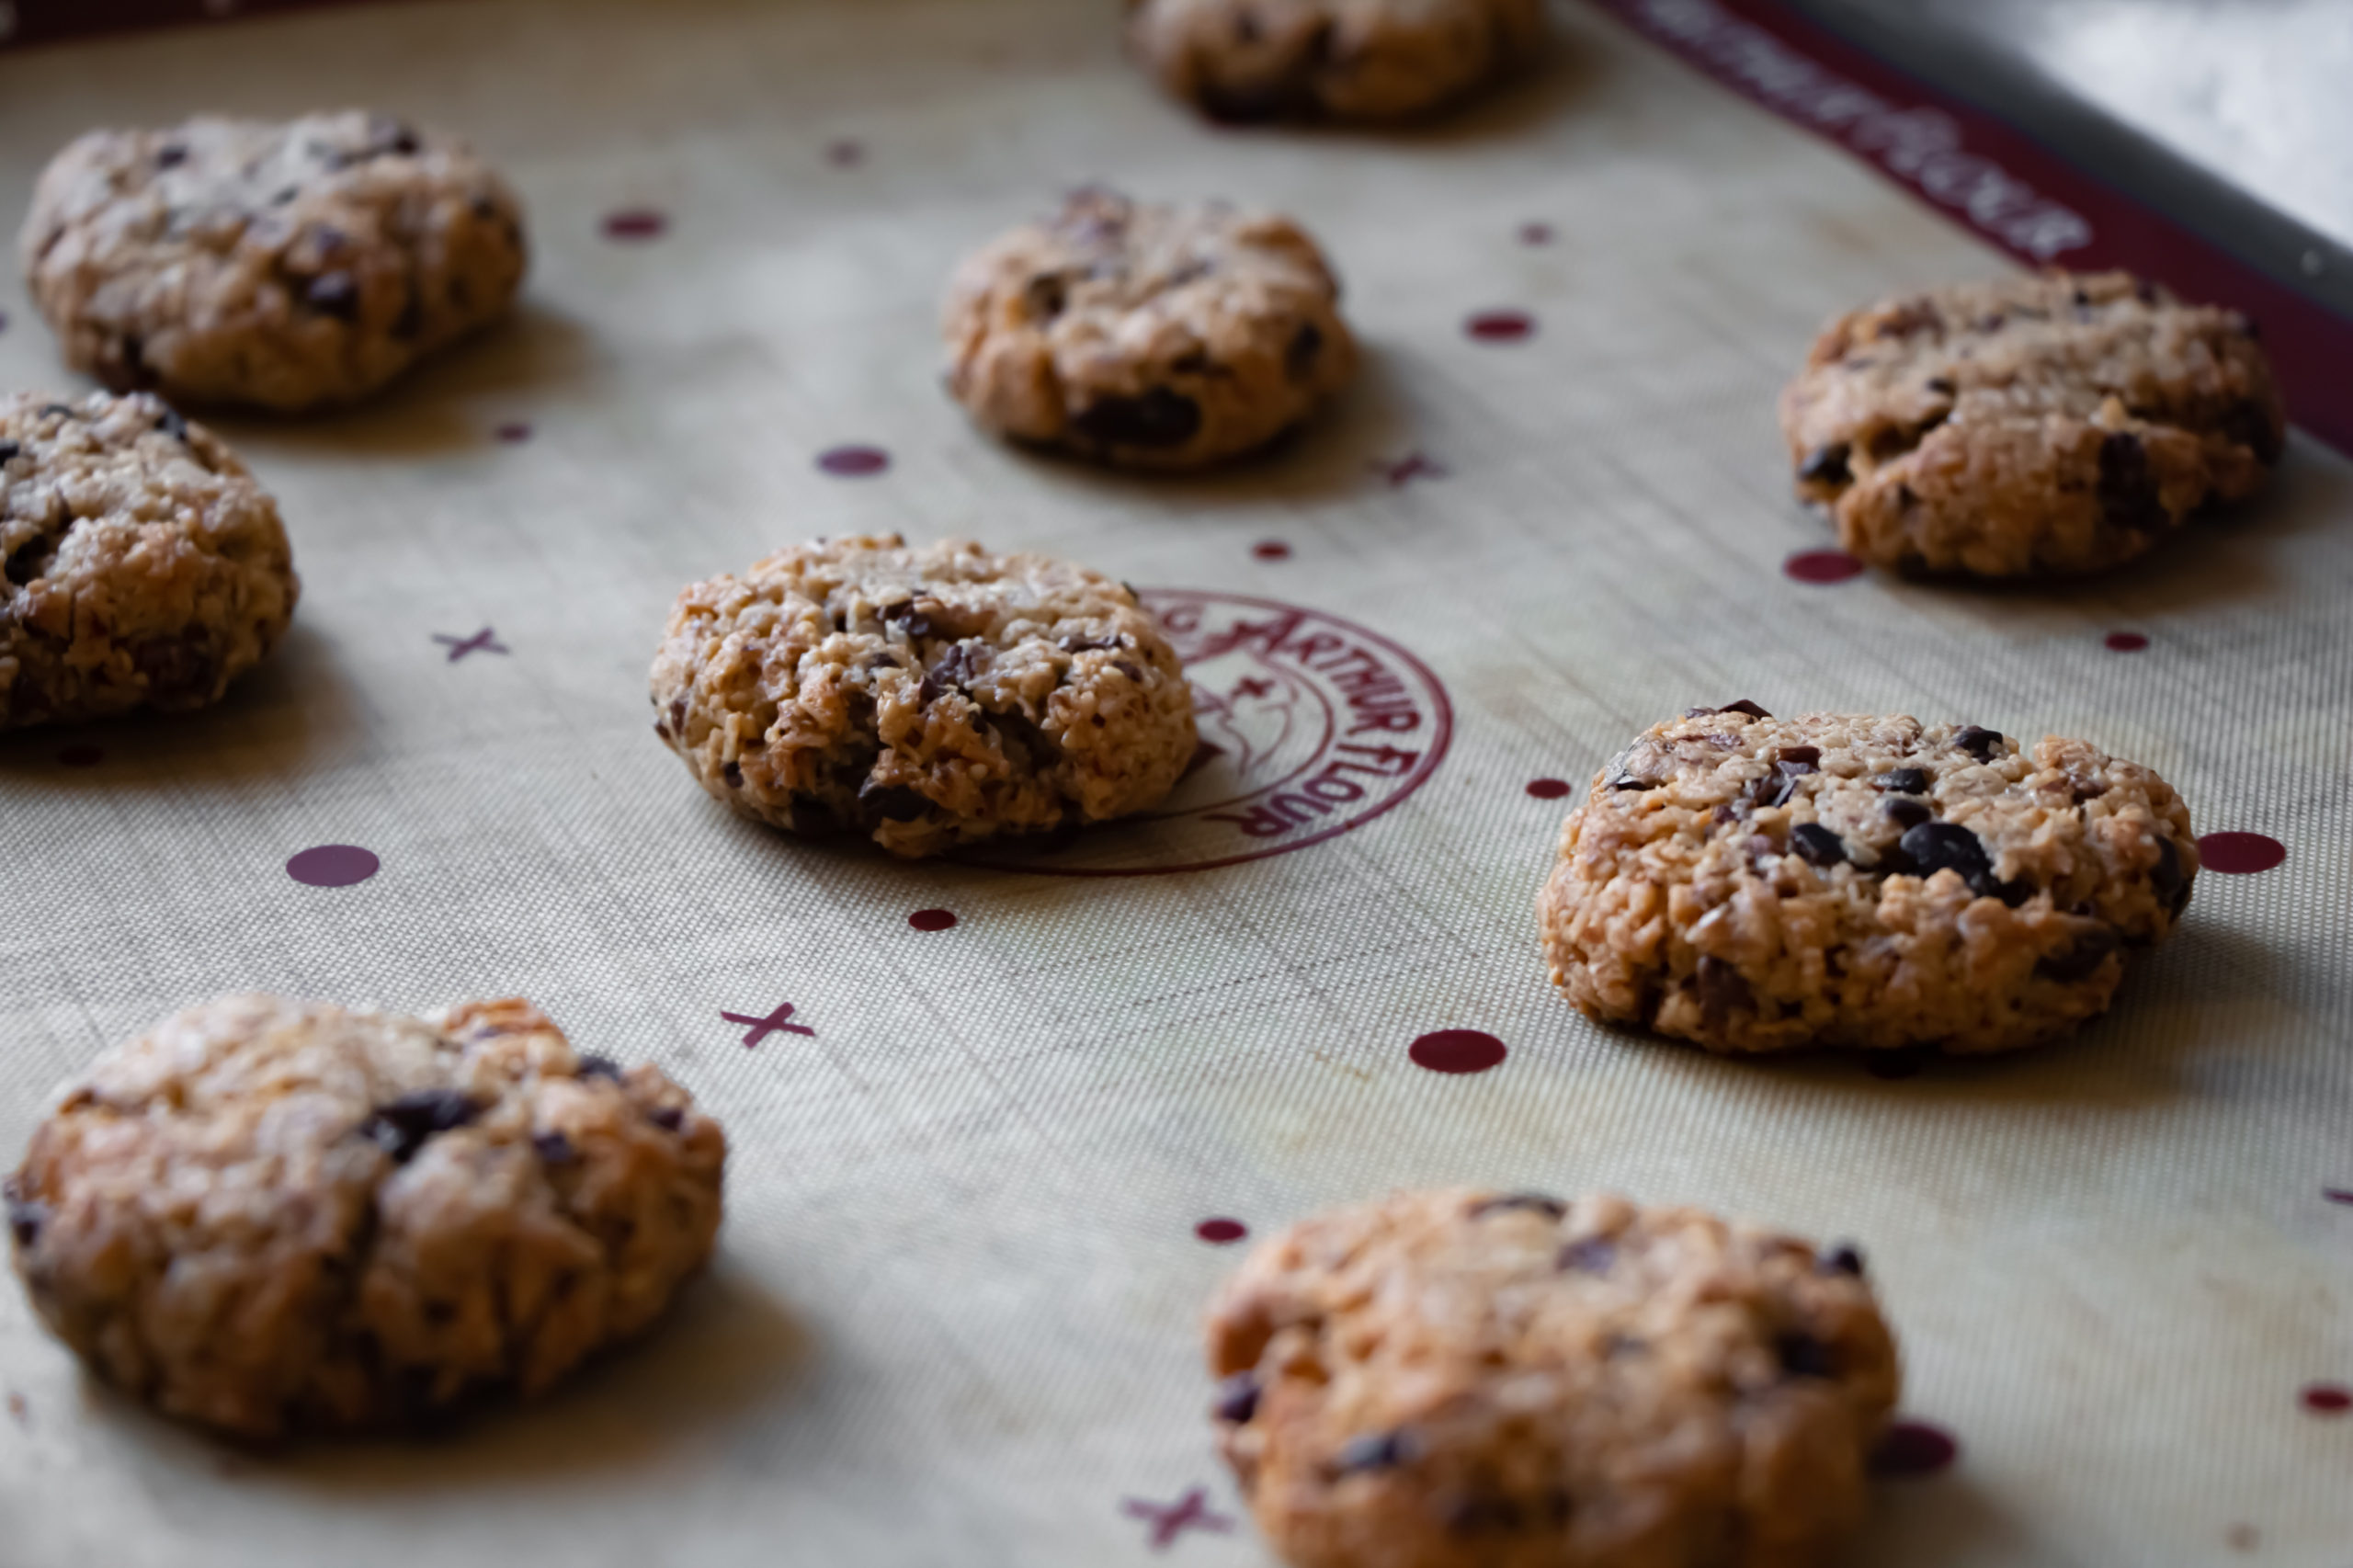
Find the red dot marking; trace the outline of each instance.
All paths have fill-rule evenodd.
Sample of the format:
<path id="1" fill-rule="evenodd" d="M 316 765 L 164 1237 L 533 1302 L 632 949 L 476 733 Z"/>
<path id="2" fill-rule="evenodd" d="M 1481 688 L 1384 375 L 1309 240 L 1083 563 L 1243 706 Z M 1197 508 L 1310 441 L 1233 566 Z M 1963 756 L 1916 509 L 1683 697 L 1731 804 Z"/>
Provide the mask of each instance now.
<path id="1" fill-rule="evenodd" d="M 2105 639 L 2105 646 L 2114 652 L 2128 653 L 2144 650 L 2149 644 L 2149 639 L 2143 634 L 2134 631 L 2120 631 L 2109 633 Z"/>
<path id="2" fill-rule="evenodd" d="M 286 862 L 286 871 L 295 881 L 314 887 L 344 887 L 366 881 L 376 874 L 381 865 L 378 856 L 364 847 L 344 845 L 317 846 L 296 854 Z"/>
<path id="3" fill-rule="evenodd" d="M 2324 1198 L 2330 1202 L 2343 1205 L 2353 1206 L 2353 1189 L 2331 1187 L 2324 1187 L 2323 1192 Z"/>
<path id="4" fill-rule="evenodd" d="M 865 148 L 858 140 L 844 138 L 830 142 L 825 149 L 825 156 L 828 162 L 836 166 L 843 167 L 856 166 L 865 159 Z"/>
<path id="5" fill-rule="evenodd" d="M 1287 560 L 1291 556 L 1291 548 L 1284 541 L 1269 540 L 1258 542 L 1252 547 L 1252 555 L 1258 560 L 1273 562 Z"/>
<path id="6" fill-rule="evenodd" d="M 829 449 L 818 456 L 817 465 L 823 472 L 839 477 L 864 477 L 878 474 L 888 469 L 891 460 L 888 453 L 879 448 L 858 445 L 845 445 Z"/>
<path id="7" fill-rule="evenodd" d="M 1549 244 L 1555 237 L 1555 232 L 1551 224 L 1540 222 L 1530 222 L 1521 225 L 1518 231 L 1518 238 L 1522 244 L 1532 246 Z"/>
<path id="8" fill-rule="evenodd" d="M 533 427 L 528 423 L 517 421 L 499 424 L 493 432 L 495 439 L 504 444 L 517 444 L 528 441 L 533 433 Z"/>
<path id="9" fill-rule="evenodd" d="M 1514 310 L 1491 310 L 1474 313 L 1466 320 L 1464 330 L 1473 340 L 1485 343 L 1514 343 L 1523 341 L 1534 334 L 1536 323 L 1528 313 Z"/>
<path id="10" fill-rule="evenodd" d="M 2252 874 L 2272 869 L 2283 863 L 2288 854 L 2285 846 L 2265 835 L 2245 832 L 2226 831 L 2208 834 L 2198 840 L 2202 869 L 2227 874 Z"/>
<path id="11" fill-rule="evenodd" d="M 102 748 L 93 744 L 76 744 L 61 748 L 56 754 L 56 759 L 61 765 L 71 767 L 88 767 L 97 766 L 104 761 L 105 754 Z"/>
<path id="12" fill-rule="evenodd" d="M 1507 1054 L 1505 1043 L 1491 1034 L 1471 1029 L 1446 1029 L 1425 1034 L 1413 1040 L 1407 1054 L 1416 1065 L 1440 1074 L 1460 1074 L 1482 1073 L 1501 1063 Z"/>
<path id="13" fill-rule="evenodd" d="M 931 908 L 915 911 L 908 916 L 908 924 L 916 930 L 928 932 L 944 930 L 956 926 L 959 918 L 951 912 L 946 909 Z"/>
<path id="14" fill-rule="evenodd" d="M 1199 1240 L 1211 1244 L 1223 1245 L 1242 1240 L 1249 1233 L 1246 1225 L 1237 1220 L 1222 1217 L 1213 1217 L 1199 1221 L 1195 1228 L 1195 1233 Z"/>
<path id="15" fill-rule="evenodd" d="M 1540 800 L 1553 800 L 1564 797 L 1571 792 L 1572 787 L 1568 781 L 1549 778 L 1540 778 L 1529 782 L 1526 787 L 1526 794 Z"/>
<path id="16" fill-rule="evenodd" d="M 669 226 L 665 213 L 651 209 L 626 209 L 610 213 L 603 221 L 603 233 L 607 238 L 618 241 L 631 242 L 650 240 L 661 236 Z"/>
<path id="17" fill-rule="evenodd" d="M 2331 1382 L 2314 1382 L 2302 1389 L 2300 1397 L 2303 1408 L 2313 1415 L 2335 1417 L 2353 1411 L 2353 1390 L 2344 1385 Z"/>
<path id="18" fill-rule="evenodd" d="M 1845 582 L 1860 574 L 1865 569 L 1863 562 L 1842 550 L 1815 550 L 1798 552 L 1785 560 L 1783 570 L 1786 575 L 1798 582 L 1824 585 Z"/>
<path id="19" fill-rule="evenodd" d="M 1961 1449 L 1958 1441 L 1947 1431 L 1925 1422 L 1902 1421 L 1893 1424 L 1882 1436 L 1870 1457 L 1870 1468 L 1874 1474 L 1886 1477 L 1916 1477 L 1938 1473 L 1953 1465 Z"/>

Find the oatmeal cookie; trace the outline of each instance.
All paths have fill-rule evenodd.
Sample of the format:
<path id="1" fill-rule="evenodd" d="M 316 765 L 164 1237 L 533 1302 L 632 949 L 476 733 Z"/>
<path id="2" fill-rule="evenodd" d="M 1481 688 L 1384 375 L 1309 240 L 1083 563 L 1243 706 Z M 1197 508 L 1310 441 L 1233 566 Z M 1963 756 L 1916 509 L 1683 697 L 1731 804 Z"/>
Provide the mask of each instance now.
<path id="1" fill-rule="evenodd" d="M 782 551 L 745 572 L 690 585 L 680 595 L 651 674 L 656 731 L 710 794 L 738 811 L 794 833 L 859 832 L 899 856 L 923 856 L 1003 835 L 1040 833 L 1145 810 L 1171 790 L 1197 750 L 1191 691 L 1173 649 L 1129 588 L 1083 568 L 1037 555 L 992 555 L 970 541 L 912 549 L 893 536 L 820 541 Z"/>
<path id="2" fill-rule="evenodd" d="M 1643 1208 L 1607 1194 L 1567 1202 L 1540 1194 L 1453 1190 L 1404 1194 L 1315 1216 L 1258 1246 L 1215 1300 L 1208 1320 L 1208 1366 L 1222 1381 L 1214 1409 L 1222 1450 L 1276 1551 L 1298 1568 L 1806 1568 L 1851 1534 L 1864 1515 L 1866 1458 L 1900 1392 L 1898 1353 L 1852 1245 L 1819 1252 L 1806 1242 L 1685 1208 Z"/>
<path id="3" fill-rule="evenodd" d="M 103 718 L 142 707 L 167 711 L 199 708 L 220 699 L 235 677 L 272 651 L 288 628 L 300 591 L 277 506 L 224 443 L 151 396 L 100 394 L 72 401 L 25 393 L 0 401 L 0 729 Z"/>
<path id="4" fill-rule="evenodd" d="M 402 1427 L 494 1392 L 538 1394 L 597 1349 L 646 1329 L 710 1255 L 720 1219 L 724 1134 L 661 1072 L 579 1052 L 541 1012 L 520 1000 L 468 1004 L 423 1020 L 247 994 L 189 1007 L 97 1062 L 42 1124 L 5 1190 L 17 1267 L 40 1316 L 98 1375 L 168 1415 L 246 1437 Z"/>
<path id="5" fill-rule="evenodd" d="M 981 426 L 1017 440 L 1063 448 L 1120 465 L 1161 469 L 1195 468 L 1258 449 L 1298 423 L 1349 381 L 1357 365 L 1354 341 L 1337 312 L 1338 287 L 1313 241 L 1288 218 L 1241 214 L 1220 204 L 1183 208 L 1141 204 L 1099 188 L 1075 192 L 1052 220 L 1015 229 L 967 259 L 953 278 L 944 312 L 949 389 Z"/>
<path id="6" fill-rule="evenodd" d="M 95 131 L 67 146 L 41 175 L 20 243 L 31 295 L 59 336 L 66 361 L 119 391 L 153 389 L 190 405 L 232 403 L 291 413 L 356 400 L 380 388 L 419 358 L 506 314 L 527 269 L 521 214 L 515 194 L 464 144 L 388 116 L 350 110 L 274 123 L 201 117 L 165 131 Z"/>
<path id="7" fill-rule="evenodd" d="M 1814 345 L 1806 369 L 1783 392 L 1779 410 L 1802 497 L 1829 506 L 1845 549 L 1888 568 L 1995 577 L 2086 573 L 2116 565 L 2150 549 L 2202 508 L 2252 495 L 2281 455 L 2283 407 L 2253 323 L 2234 311 L 2188 305 L 2121 272 L 2090 276 L 2056 274 L 1939 290 L 1858 311 L 1831 324 Z"/>
<path id="8" fill-rule="evenodd" d="M 1596 776 L 1586 801 L 1569 815 L 1538 907 L 1552 980 L 1586 1014 L 1736 1053 L 1824 1046 L 1992 1052 L 2048 1042 L 2103 1013 L 2121 979 L 2128 951 L 2165 938 L 2188 905 L 2200 859 L 2186 806 L 2157 774 L 2078 741 L 2048 736 L 2032 746 L 1980 726 L 1925 725 L 1909 717 L 1811 714 L 1781 721 L 1746 701 L 1656 724 Z"/>
<path id="9" fill-rule="evenodd" d="M 1543 36 L 1542 0 L 1130 0 L 1129 36 L 1131 51 L 1171 94 L 1194 103 L 1213 118 L 1233 122 L 1302 117 L 1376 122 L 1413 116 L 1455 102 L 1530 54 Z"/>

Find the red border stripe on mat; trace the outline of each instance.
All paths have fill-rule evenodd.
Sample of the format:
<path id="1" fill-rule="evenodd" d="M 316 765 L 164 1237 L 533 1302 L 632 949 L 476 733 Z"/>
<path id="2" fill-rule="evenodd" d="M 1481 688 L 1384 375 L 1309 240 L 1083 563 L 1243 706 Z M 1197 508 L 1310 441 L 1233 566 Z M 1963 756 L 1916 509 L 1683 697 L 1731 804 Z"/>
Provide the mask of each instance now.
<path id="1" fill-rule="evenodd" d="M 2231 305 L 2258 320 L 2295 422 L 2344 452 L 2353 448 L 2353 322 L 2240 261 L 2188 228 L 2132 200 L 2000 120 L 1881 62 L 1771 0 L 1588 0 L 1691 65 L 1796 124 L 1854 153 L 1915 198 L 2027 263 L 2087 270 L 2120 267 L 2160 280 L 2189 299 Z"/>
<path id="2" fill-rule="evenodd" d="M 358 0 L 0 0 L 0 46 L 49 42 L 88 34 L 183 24 L 215 22 L 248 16 L 353 4 Z"/>

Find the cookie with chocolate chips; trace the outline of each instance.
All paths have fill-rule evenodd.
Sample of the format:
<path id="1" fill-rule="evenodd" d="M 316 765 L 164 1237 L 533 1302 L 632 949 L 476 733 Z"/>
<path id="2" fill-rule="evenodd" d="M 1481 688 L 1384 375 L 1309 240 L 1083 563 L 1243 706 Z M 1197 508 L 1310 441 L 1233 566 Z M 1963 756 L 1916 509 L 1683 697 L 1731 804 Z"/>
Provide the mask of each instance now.
<path id="1" fill-rule="evenodd" d="M 32 394 L 0 397 L 0 729 L 105 718 L 135 710 L 186 710 L 211 703 L 283 638 L 300 587 L 276 504 L 223 442 L 152 396 L 95 394 L 71 401 Z"/>
<path id="2" fill-rule="evenodd" d="M 1364 121 L 1394 120 L 1450 105 L 1530 56 L 1544 35 L 1542 0 L 1130 0 L 1129 40 L 1132 53 L 1168 91 L 1216 119 L 1234 122 L 1316 118 Z"/>
<path id="3" fill-rule="evenodd" d="M 656 732 L 709 792 L 735 810 L 796 834 L 863 834 L 894 854 L 919 858 L 996 836 L 1069 829 L 1145 810 L 1169 792 L 1197 751 L 1191 687 L 1157 623 L 1125 585 L 1073 564 L 1032 554 L 995 555 L 968 541 L 911 549 L 895 536 L 847 538 L 782 550 L 747 570 L 690 585 L 680 594 L 651 673 Z"/>
<path id="4" fill-rule="evenodd" d="M 539 1394 L 595 1352 L 648 1328 L 710 1254 L 721 1213 L 725 1137 L 684 1091 L 651 1065 L 629 1069 L 576 1050 L 541 1012 L 520 1000 L 464 1004 L 425 1020 L 246 994 L 191 1006 L 103 1057 L 63 1095 L 5 1187 L 16 1267 L 41 1319 L 102 1378 L 172 1416 L 245 1437 L 404 1427 L 496 1393 Z"/>
<path id="5" fill-rule="evenodd" d="M 2254 494 L 2281 454 L 2284 434 L 2281 401 L 2253 323 L 2234 311 L 2185 304 L 2155 286 L 2114 272 L 2089 277 L 2061 274 L 1944 289 L 1855 311 L 1826 328 L 1779 404 L 1801 497 L 1829 507 L 1845 549 L 1890 569 L 1997 577 L 2078 574 L 2111 567 L 2146 551 L 2201 510 Z"/>
<path id="6" fill-rule="evenodd" d="M 365 397 L 425 356 L 493 322 L 508 311 L 527 267 L 520 207 L 506 183 L 462 142 L 384 115 L 347 110 L 276 123 L 200 117 L 165 131 L 96 131 L 69 144 L 41 175 L 19 244 L 32 297 L 59 336 L 65 360 L 118 391 L 153 389 L 188 405 L 244 405 L 293 413 Z"/>
<path id="7" fill-rule="evenodd" d="M 1684 1208 L 1644 1208 L 1607 1194 L 1566 1201 L 1541 1194 L 1455 1190 L 1412 1193 L 1318 1214 L 1257 1246 L 1215 1300 L 1208 1318 L 1208 1366 L 1222 1381 L 1212 1410 L 1222 1449 L 1273 1549 L 1297 1568 L 1775 1568 L 1825 1561 L 1864 1517 L 1866 1458 L 1900 1392 L 1898 1351 L 1852 1245 L 1822 1251 L 1796 1238 Z"/>
<path id="8" fill-rule="evenodd" d="M 1194 469 L 1258 449 L 1301 421 L 1350 380 L 1356 366 L 1355 342 L 1337 312 L 1338 288 L 1315 243 L 1288 218 L 1240 213 L 1219 203 L 1186 208 L 1142 204 L 1097 188 L 1075 192 L 1053 219 L 1013 230 L 966 260 L 954 275 L 944 310 L 948 387 L 980 426 L 1018 441 L 1057 447 L 1125 467 Z"/>
<path id="9" fill-rule="evenodd" d="M 2200 863 L 2187 807 L 2157 774 L 2078 741 L 2048 737 L 2031 746 L 1982 726 L 1924 725 L 1913 718 L 1813 714 L 1780 721 L 1745 701 L 1655 724 L 1603 769 L 1563 827 L 1558 858 L 1538 902 L 1552 980 L 1586 1014 L 1737 1054 L 1817 1047 L 1988 1053 L 2047 1042 L 2101 1015 L 2121 979 L 2129 951 L 2163 940 L 2184 913 Z"/>

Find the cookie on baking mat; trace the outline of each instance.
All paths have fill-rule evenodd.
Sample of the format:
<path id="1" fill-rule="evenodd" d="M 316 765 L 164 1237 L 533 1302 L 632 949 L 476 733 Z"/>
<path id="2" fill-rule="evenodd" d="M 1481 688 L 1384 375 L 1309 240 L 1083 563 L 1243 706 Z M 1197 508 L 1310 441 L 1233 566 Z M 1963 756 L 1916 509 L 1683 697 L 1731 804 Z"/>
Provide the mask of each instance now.
<path id="1" fill-rule="evenodd" d="M 39 1128 L 6 1193 L 17 1267 L 42 1319 L 102 1377 L 168 1415 L 242 1436 L 398 1428 L 490 1393 L 538 1394 L 599 1348 L 646 1329 L 710 1253 L 721 1213 L 725 1137 L 682 1090 L 651 1065 L 628 1069 L 576 1050 L 540 1010 L 519 1000 L 465 1004 L 426 1020 L 246 994 L 191 1006 L 97 1062 Z"/>
<path id="2" fill-rule="evenodd" d="M 2156 773 L 2075 740 L 2048 737 L 2031 746 L 1980 726 L 1925 725 L 1912 718 L 1812 713 L 1783 721 L 1745 701 L 1656 724 L 1603 768 L 1567 821 L 1538 907 L 1552 980 L 1586 1014 L 1737 1053 L 1828 1047 L 1992 1052 L 2044 1043 L 2102 1014 L 2122 977 L 2127 951 L 2165 937 L 2188 905 L 2200 858 L 2186 806 Z"/>
<path id="3" fill-rule="evenodd" d="M 1222 1448 L 1273 1548 L 1295 1568 L 1790 1568 L 1821 1561 L 1862 1518 L 1867 1456 L 1900 1392 L 1898 1352 L 1852 1246 L 1820 1254 L 1809 1243 L 1688 1209 L 1639 1207 L 1623 1199 L 1452 1190 L 1412 1193 L 1316 1215 L 1258 1246 L 1216 1298 L 1208 1319 L 1208 1365 L 1223 1381 L 1215 1409 Z"/>
<path id="4" fill-rule="evenodd" d="M 1829 506 L 1846 549 L 1885 568 L 1996 577 L 2086 573 L 2116 565 L 2147 551 L 2202 508 L 2253 494 L 2279 457 L 2285 434 L 2281 402 L 2253 324 L 2234 311 L 2182 304 L 2165 290 L 2121 273 L 2051 275 L 1938 290 L 1857 311 L 1831 324 L 1815 342 L 1806 368 L 1780 396 L 1780 416 L 1802 498 Z"/>
<path id="5" fill-rule="evenodd" d="M 1243 122 L 1290 118 L 1382 120 L 1409 117 L 1450 103 L 1531 53 L 1544 32 L 1542 0 L 1130 0 L 1129 38 L 1132 52 L 1168 91 L 1220 119 Z"/>
<path id="6" fill-rule="evenodd" d="M 1199 467 L 1256 449 L 1300 422 L 1352 378 L 1358 356 L 1337 309 L 1338 286 L 1313 239 L 1283 216 L 1244 213 L 1220 203 L 1181 207 L 1142 204 L 1094 187 L 1074 193 L 1054 218 L 1011 231 L 968 258 L 954 274 L 944 310 L 949 388 L 980 426 L 1017 440 L 1063 448 L 1120 465 L 1166 469 Z"/>
<path id="7" fill-rule="evenodd" d="M 966 540 L 911 549 L 891 535 L 824 540 L 779 551 L 743 573 L 692 585 L 680 594 L 651 673 L 657 731 L 710 793 L 736 810 L 797 834 L 857 832 L 900 856 L 919 857 L 1004 835 L 1040 833 L 1129 814 L 1154 804 L 1174 786 L 1197 749 L 1191 690 L 1172 647 L 1128 587 L 1084 568 L 1034 554 L 995 555 Z"/>
<path id="8" fill-rule="evenodd" d="M 501 178 L 461 142 L 383 115 L 347 110 L 274 122 L 200 117 L 165 131 L 95 131 L 64 148 L 41 175 L 20 242 L 31 295 L 59 336 L 66 362 L 118 390 L 152 389 L 190 404 L 250 405 L 287 413 L 352 401 L 377 390 L 422 357 L 505 314 L 527 267 L 519 204 Z"/>
<path id="9" fill-rule="evenodd" d="M 0 397 L 0 729 L 102 718 L 137 709 L 186 710 L 217 701 L 236 676 L 269 653 L 286 631 L 300 594 L 287 537 L 274 502 L 223 442 L 151 396 L 97 394 L 69 401 L 28 393 Z"/>

